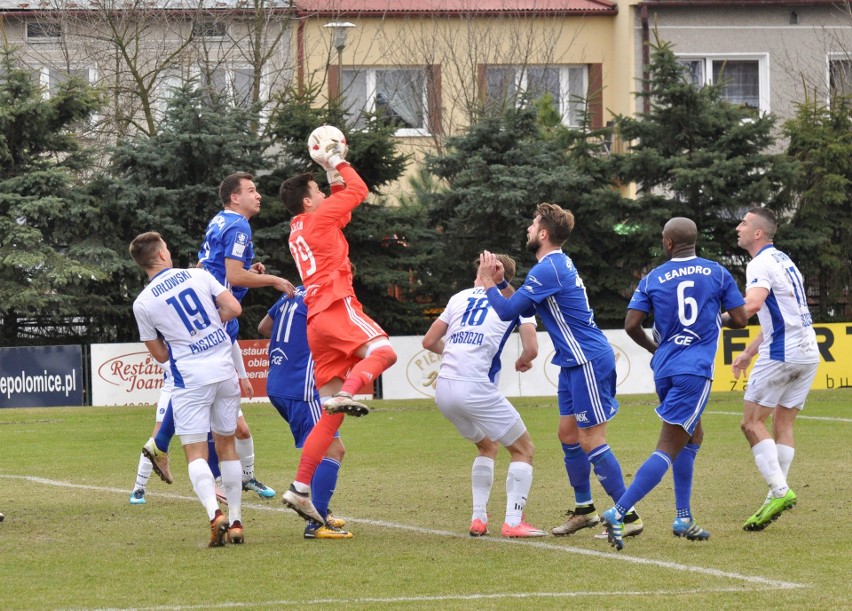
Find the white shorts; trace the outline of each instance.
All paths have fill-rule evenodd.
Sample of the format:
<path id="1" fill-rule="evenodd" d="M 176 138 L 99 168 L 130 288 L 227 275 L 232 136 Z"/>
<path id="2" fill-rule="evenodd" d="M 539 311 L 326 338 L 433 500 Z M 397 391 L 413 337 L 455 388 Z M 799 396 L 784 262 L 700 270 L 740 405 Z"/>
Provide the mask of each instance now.
<path id="1" fill-rule="evenodd" d="M 447 379 L 439 376 L 437 380 L 435 399 L 437 405 L 442 414 L 453 423 L 462 436 L 475 443 L 486 437 L 505 446 L 511 445 L 526 432 L 526 428 L 519 414 L 512 404 L 502 395 L 493 383 L 485 381 L 481 382 L 463 381 Z"/>
<path id="2" fill-rule="evenodd" d="M 173 386 L 162 386 L 156 409 L 155 416 L 155 423 L 162 423 L 169 404 L 171 401 L 171 397 Z"/>
<path id="3" fill-rule="evenodd" d="M 192 389 L 175 388 L 172 392 L 172 403 L 175 426 L 175 432 L 178 436 L 191 435 L 206 435 L 210 431 L 222 435 L 232 435 L 236 430 L 238 413 L 240 408 L 240 389 L 235 371 L 233 378 Z"/>
<path id="4" fill-rule="evenodd" d="M 756 403 L 764 407 L 773 408 L 779 405 L 790 408 L 802 409 L 817 371 L 818 363 L 806 364 L 782 362 L 759 357 L 751 371 L 744 397 L 745 401 Z"/>

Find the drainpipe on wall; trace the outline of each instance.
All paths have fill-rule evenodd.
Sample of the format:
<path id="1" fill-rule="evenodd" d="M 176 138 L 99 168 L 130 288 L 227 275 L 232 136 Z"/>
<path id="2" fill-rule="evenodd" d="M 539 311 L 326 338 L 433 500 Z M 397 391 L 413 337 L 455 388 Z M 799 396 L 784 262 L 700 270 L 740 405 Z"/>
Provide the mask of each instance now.
<path id="1" fill-rule="evenodd" d="M 648 93 L 650 88 L 649 82 L 650 76 L 649 70 L 650 58 L 649 21 L 647 5 L 642 4 L 640 8 L 641 31 L 642 49 L 641 55 L 642 57 L 642 81 L 643 93 Z M 643 99 L 643 113 L 646 114 L 650 113 L 651 107 L 650 102 L 650 98 L 646 96 Z"/>
<path id="2" fill-rule="evenodd" d="M 306 18 L 301 11 L 297 11 L 296 16 L 299 22 L 297 28 L 297 88 L 300 94 L 304 92 L 305 64 L 305 40 L 304 42 Z"/>

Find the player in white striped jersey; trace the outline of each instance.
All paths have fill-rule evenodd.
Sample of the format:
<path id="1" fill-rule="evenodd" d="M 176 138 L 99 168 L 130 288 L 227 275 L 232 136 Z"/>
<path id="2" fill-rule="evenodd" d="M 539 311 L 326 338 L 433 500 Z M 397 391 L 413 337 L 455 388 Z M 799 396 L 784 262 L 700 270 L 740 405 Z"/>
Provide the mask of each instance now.
<path id="1" fill-rule="evenodd" d="M 515 365 L 516 371 L 528 371 L 537 353 L 536 325 L 533 317 L 516 317 L 509 321 L 502 321 L 491 308 L 481 282 L 477 280 L 473 287 L 462 291 L 451 297 L 444 311 L 427 332 L 422 342 L 423 347 L 443 356 L 437 380 L 435 401 L 442 414 L 455 425 L 460 433 L 477 447 L 479 453 L 472 466 L 473 509 L 470 536 L 482 536 L 488 534 L 487 504 L 494 478 L 494 462 L 501 444 L 507 449 L 511 457 L 506 484 L 507 499 L 505 520 L 500 533 L 505 537 L 545 537 L 545 532 L 524 522 L 523 513 L 532 481 L 533 444 L 519 413 L 499 391 L 497 385 L 502 349 L 513 330 L 519 326 L 523 350 Z M 508 283 L 515 275 L 515 262 L 506 255 L 498 255 L 499 262 L 494 281 L 507 295 L 512 293 Z"/>
<path id="2" fill-rule="evenodd" d="M 762 506 L 743 525 L 744 530 L 763 530 L 783 512 L 796 504 L 797 496 L 787 483 L 787 475 L 795 453 L 793 429 L 796 416 L 803 407 L 819 363 L 819 351 L 809 309 L 802 275 L 789 257 L 775 248 L 773 241 L 777 226 L 775 214 L 766 208 L 751 208 L 737 228 L 739 246 L 748 251 L 752 258 L 747 267 L 745 300 L 748 317 L 757 313 L 762 333 L 733 361 L 732 368 L 736 378 L 746 370 L 755 354 L 759 355 L 750 376 L 744 398 L 744 413 L 741 428 L 751 447 L 757 467 L 769 487 L 769 492 Z M 769 431 L 765 422 L 773 415 L 773 435 Z"/>
<path id="3" fill-rule="evenodd" d="M 150 281 L 134 302 L 133 307 L 141 339 L 156 361 L 168 364 L 174 386 L 171 396 L 176 432 L 180 438 L 186 455 L 190 480 L 209 517 L 211 529 L 210 547 L 222 546 L 227 538 L 233 543 L 242 543 L 244 539 L 241 517 L 242 470 L 234 444 L 240 400 L 240 390 L 231 354 L 231 342 L 225 327 L 226 322 L 239 316 L 242 309 L 235 297 L 208 272 L 200 269 L 174 269 L 168 247 L 157 232 L 139 234 L 130 244 L 130 255 L 146 272 Z M 228 518 L 223 515 L 216 500 L 214 478 L 207 461 L 207 431 L 213 432 L 219 456 L 223 487 L 228 500 Z"/>

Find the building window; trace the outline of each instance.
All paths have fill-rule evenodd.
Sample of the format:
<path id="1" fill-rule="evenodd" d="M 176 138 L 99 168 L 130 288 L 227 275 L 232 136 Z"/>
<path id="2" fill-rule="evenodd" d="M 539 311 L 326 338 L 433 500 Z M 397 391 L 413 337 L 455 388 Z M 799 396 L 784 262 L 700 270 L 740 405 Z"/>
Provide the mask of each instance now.
<path id="1" fill-rule="evenodd" d="M 39 21 L 26 21 L 26 38 L 29 43 L 42 43 L 59 42 L 62 34 L 62 28 L 60 23 L 55 23 Z"/>
<path id="2" fill-rule="evenodd" d="M 233 106 L 248 109 L 252 103 L 252 91 L 254 70 L 250 65 L 231 65 L 227 66 L 220 66 L 209 72 L 202 72 L 201 77 L 201 88 L 211 89 L 226 99 Z"/>
<path id="3" fill-rule="evenodd" d="M 165 114 L 169 102 L 175 95 L 176 91 L 183 86 L 184 80 L 181 74 L 181 69 L 177 66 L 173 66 L 164 70 L 156 86 L 154 95 L 155 97 L 154 111 L 158 120 L 162 120 Z"/>
<path id="4" fill-rule="evenodd" d="M 427 81 L 425 69 L 420 68 L 386 68 L 382 69 L 364 69 L 360 70 L 344 69 L 341 76 L 340 93 L 348 124 L 363 129 L 366 125 L 367 115 L 373 115 L 387 124 L 396 127 L 396 136 L 411 136 L 428 135 L 427 98 Z"/>
<path id="5" fill-rule="evenodd" d="M 198 22 L 194 22 L 192 28 L 192 35 L 198 38 L 198 37 L 210 40 L 224 40 L 227 36 L 227 23 L 220 21 L 200 21 Z"/>
<path id="6" fill-rule="evenodd" d="M 537 101 L 547 94 L 551 97 L 562 117 L 562 121 L 565 125 L 578 126 L 582 123 L 585 110 L 588 84 L 588 68 L 584 65 L 552 66 L 529 65 L 525 66 L 486 66 L 484 89 L 487 106 L 494 108 L 500 108 L 508 104 L 516 105 L 520 99 L 525 98 L 531 101 Z"/>
<path id="7" fill-rule="evenodd" d="M 684 66 L 687 78 L 697 87 L 713 83 L 719 83 L 722 98 L 732 104 L 740 105 L 765 112 L 769 112 L 768 77 L 768 61 L 766 57 L 711 56 L 698 58 L 680 57 L 679 62 Z"/>
<path id="8" fill-rule="evenodd" d="M 34 76 L 39 82 L 44 89 L 46 99 L 55 96 L 60 86 L 71 78 L 76 77 L 84 80 L 91 84 L 95 81 L 96 77 L 93 69 L 87 67 L 70 69 L 49 67 L 44 66 L 36 69 Z"/>
<path id="9" fill-rule="evenodd" d="M 848 96 L 852 95 L 852 59 L 831 59 L 829 62 L 829 90 L 831 99 L 837 96 Z"/>

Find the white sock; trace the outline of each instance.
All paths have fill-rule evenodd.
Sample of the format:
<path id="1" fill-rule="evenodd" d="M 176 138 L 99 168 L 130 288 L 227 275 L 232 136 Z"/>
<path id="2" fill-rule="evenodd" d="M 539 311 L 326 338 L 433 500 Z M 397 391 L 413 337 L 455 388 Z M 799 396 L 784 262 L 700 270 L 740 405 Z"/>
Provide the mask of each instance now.
<path id="1" fill-rule="evenodd" d="M 229 523 L 232 524 L 241 518 L 242 476 L 240 462 L 236 460 L 229 461 L 220 461 L 220 469 L 222 476 L 222 488 L 228 501 L 228 511 Z"/>
<path id="2" fill-rule="evenodd" d="M 136 481 L 134 489 L 140 489 L 145 490 L 149 478 L 153 470 L 153 466 L 151 462 L 144 454 L 140 454 L 140 458 L 138 464 Z"/>
<path id="3" fill-rule="evenodd" d="M 773 439 L 767 439 L 758 443 L 752 447 L 755 463 L 762 476 L 772 492 L 773 496 L 777 498 L 785 495 L 788 489 L 785 477 L 779 463 L 776 445 Z"/>
<path id="4" fill-rule="evenodd" d="M 215 494 L 215 485 L 213 475 L 206 460 L 202 459 L 196 459 L 188 464 L 189 477 L 195 491 L 199 499 L 204 506 L 207 512 L 209 521 L 213 519 L 219 507 Z"/>
<path id="5" fill-rule="evenodd" d="M 494 460 L 484 456 L 477 456 L 473 462 L 471 476 L 473 504 L 473 509 L 472 520 L 477 519 L 487 523 L 488 519 L 487 512 L 487 506 L 494 478 Z"/>
<path id="6" fill-rule="evenodd" d="M 795 448 L 791 446 L 776 443 L 777 453 L 779 464 L 786 479 L 795 454 Z"/>
<path id="7" fill-rule="evenodd" d="M 532 481 L 532 476 L 533 470 L 532 465 L 522 462 L 512 462 L 509 466 L 506 483 L 506 492 L 507 496 L 506 515 L 505 522 L 511 526 L 517 526 L 522 520 L 523 513 Z"/>
<path id="8" fill-rule="evenodd" d="M 247 482 L 254 478 L 254 450 L 253 439 L 251 436 L 247 439 L 241 439 L 235 438 L 235 445 L 236 451 L 239 457 L 242 468 L 242 482 Z"/>

